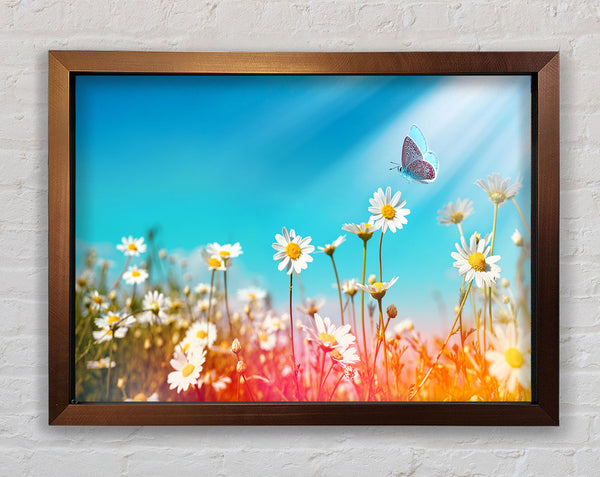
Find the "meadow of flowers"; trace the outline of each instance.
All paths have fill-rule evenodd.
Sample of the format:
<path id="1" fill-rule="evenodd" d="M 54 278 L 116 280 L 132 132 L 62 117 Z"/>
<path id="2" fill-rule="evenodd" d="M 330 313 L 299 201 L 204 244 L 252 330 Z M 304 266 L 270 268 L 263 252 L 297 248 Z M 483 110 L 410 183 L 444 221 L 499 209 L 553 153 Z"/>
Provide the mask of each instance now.
<path id="1" fill-rule="evenodd" d="M 283 314 L 273 309 L 269 290 L 253 287 L 231 290 L 228 286 L 228 274 L 243 251 L 243 244 L 208 243 L 201 252 L 210 280 L 205 283 L 187 283 L 184 265 L 165 250 L 156 250 L 153 237 L 124 237 L 116 247 L 122 254 L 122 268 L 116 280 L 108 282 L 109 266 L 90 251 L 77 277 L 75 287 L 75 371 L 77 399 L 82 402 L 113 401 L 531 401 L 530 314 L 528 268 L 530 254 L 529 227 L 516 199 L 522 185 L 496 173 L 474 183 L 489 196 L 490 231 L 468 230 L 468 219 L 473 211 L 473 202 L 468 199 L 445 205 L 437 217 L 440 226 L 456 226 L 455 251 L 448 247 L 448 260 L 455 267 L 458 281 L 454 311 L 446 318 L 447 328 L 436 333 L 419 331 L 419 324 L 397 317 L 402 304 L 389 302 L 385 294 L 399 279 L 393 270 L 383 268 L 382 245 L 386 234 L 401 233 L 411 214 L 399 191 L 378 189 L 365 207 L 371 215 L 366 222 L 341 225 L 346 234 L 315 250 L 311 237 L 283 227 L 272 243 L 274 265 L 281 271 L 281 279 L 289 289 L 289 306 Z M 324 303 L 309 299 L 301 303 L 296 297 L 299 277 L 314 260 L 329 260 L 337 290 L 336 315 L 326 316 L 319 312 Z M 502 251 L 495 248 L 497 222 L 506 214 L 520 214 L 526 234 L 515 230 L 511 240 L 519 250 L 516 278 L 512 284 L 502 274 Z M 347 240 L 361 240 L 362 256 L 356 258 L 356 276 L 339 276 L 334 253 Z M 367 253 L 378 253 L 378 273 L 366 276 Z"/>

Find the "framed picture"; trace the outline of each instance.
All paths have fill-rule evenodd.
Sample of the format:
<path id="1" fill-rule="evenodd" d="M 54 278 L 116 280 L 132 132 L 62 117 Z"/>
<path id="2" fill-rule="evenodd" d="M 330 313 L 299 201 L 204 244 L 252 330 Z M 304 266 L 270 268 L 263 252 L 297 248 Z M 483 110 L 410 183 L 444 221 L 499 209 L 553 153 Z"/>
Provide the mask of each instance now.
<path id="1" fill-rule="evenodd" d="M 165 425 L 227 424 L 339 425 L 558 425 L 558 361 L 559 77 L 557 52 L 389 53 L 186 53 L 55 51 L 49 53 L 49 415 L 50 424 Z"/>

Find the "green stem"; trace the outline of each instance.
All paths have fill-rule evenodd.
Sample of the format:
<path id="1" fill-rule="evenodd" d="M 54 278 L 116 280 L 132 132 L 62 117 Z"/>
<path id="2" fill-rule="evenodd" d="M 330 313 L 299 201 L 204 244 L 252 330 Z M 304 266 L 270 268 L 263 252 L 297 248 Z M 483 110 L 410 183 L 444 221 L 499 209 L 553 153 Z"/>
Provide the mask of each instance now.
<path id="1" fill-rule="evenodd" d="M 227 270 L 224 270 L 224 296 L 227 316 L 229 328 L 231 337 L 233 337 L 233 329 L 230 314 L 228 302 L 228 297 L 227 276 Z"/>
<path id="2" fill-rule="evenodd" d="M 490 256 L 492 256 L 494 251 L 495 238 L 496 232 L 497 217 L 498 209 L 498 204 L 495 203 L 494 206 L 493 231 L 492 229 L 492 239 L 490 251 Z M 490 286 L 490 297 L 488 305 L 489 309 L 488 310 L 490 325 L 490 332 L 493 333 L 492 316 L 492 286 Z"/>
<path id="3" fill-rule="evenodd" d="M 339 300 L 341 316 L 341 321 L 343 327 L 345 325 L 344 318 L 343 306 L 342 301 L 341 288 L 338 274 L 336 266 L 333 255 L 334 254 L 330 255 L 335 275 L 338 291 Z"/>
<path id="4" fill-rule="evenodd" d="M 109 354 L 108 367 L 106 385 L 106 400 L 110 399 L 109 398 L 110 386 L 111 368 L 112 370 L 111 362 L 112 364 L 113 343 L 112 339 L 109 342 Z"/>
<path id="5" fill-rule="evenodd" d="M 300 389 L 298 380 L 296 358 L 295 354 L 294 339 L 294 335 L 293 312 L 292 301 L 293 279 L 293 275 L 294 274 L 290 273 L 290 283 L 289 287 L 290 295 L 289 307 L 290 321 L 291 345 L 292 352 L 293 366 L 294 376 L 296 387 L 297 393 L 297 397 L 299 401 L 301 400 L 300 393 Z"/>
<path id="6" fill-rule="evenodd" d="M 464 235 L 461 223 L 457 223 L 457 224 L 461 237 L 464 237 Z"/>
<path id="7" fill-rule="evenodd" d="M 116 289 L 120 282 L 122 277 L 126 270 L 131 260 L 131 254 L 127 259 L 125 264 L 117 279 L 116 280 L 111 289 L 111 291 L 115 289 Z"/>
<path id="8" fill-rule="evenodd" d="M 383 282 L 382 275 L 382 242 L 384 234 L 383 231 L 381 233 L 379 247 L 379 264 L 380 278 L 380 282 Z"/>
<path id="9" fill-rule="evenodd" d="M 367 362 L 368 358 L 366 339 L 365 312 L 364 307 L 365 296 L 365 292 L 361 288 L 361 314 L 362 326 L 363 342 L 364 350 L 365 362 Z M 367 241 L 364 239 L 363 256 L 362 281 L 362 285 L 365 286 L 366 267 L 367 245 Z"/>
<path id="10" fill-rule="evenodd" d="M 511 199 L 515 206 L 517 210 L 520 215 L 523 222 L 530 236 L 531 236 L 531 231 L 529 226 L 519 206 L 514 197 L 511 198 Z"/>

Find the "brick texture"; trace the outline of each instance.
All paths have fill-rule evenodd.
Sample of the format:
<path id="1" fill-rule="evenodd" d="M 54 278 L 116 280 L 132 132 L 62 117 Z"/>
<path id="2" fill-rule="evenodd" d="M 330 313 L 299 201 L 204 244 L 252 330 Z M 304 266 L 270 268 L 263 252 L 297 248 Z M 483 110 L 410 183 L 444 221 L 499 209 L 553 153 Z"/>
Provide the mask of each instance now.
<path id="1" fill-rule="evenodd" d="M 600 247 L 597 242 L 600 186 L 600 61 L 600 5 L 597 0 L 562 1 L 532 0 L 397 1 L 393 0 L 171 0 L 3 0 L 0 9 L 0 353 L 0 476 L 152 475 L 299 475 L 477 476 L 598 475 L 600 471 L 600 311 Z M 549 429 L 513 428 L 330 428 L 51 428 L 47 426 L 47 154 L 47 53 L 49 49 L 337 51 L 504 50 L 560 49 L 561 55 L 561 427 Z"/>

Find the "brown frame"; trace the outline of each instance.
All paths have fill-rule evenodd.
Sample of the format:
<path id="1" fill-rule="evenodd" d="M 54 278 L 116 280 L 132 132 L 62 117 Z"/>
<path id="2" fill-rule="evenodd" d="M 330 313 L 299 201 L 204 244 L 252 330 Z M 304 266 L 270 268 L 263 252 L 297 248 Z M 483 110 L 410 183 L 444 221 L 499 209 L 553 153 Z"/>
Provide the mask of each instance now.
<path id="1" fill-rule="evenodd" d="M 426 52 L 404 53 L 209 53 L 50 51 L 49 56 L 49 334 L 49 424 L 57 425 L 399 425 L 558 425 L 559 391 L 559 316 L 558 312 L 559 244 L 559 58 L 557 52 Z M 176 403 L 104 404 L 78 404 L 71 400 L 71 368 L 70 345 L 73 333 L 70 324 L 70 277 L 73 273 L 74 259 L 71 254 L 73 179 L 71 172 L 72 115 L 71 83 L 74 73 L 95 73 L 214 74 L 488 74 L 529 74 L 533 79 L 532 116 L 532 199 L 533 249 L 532 272 L 532 340 L 533 403 Z"/>

